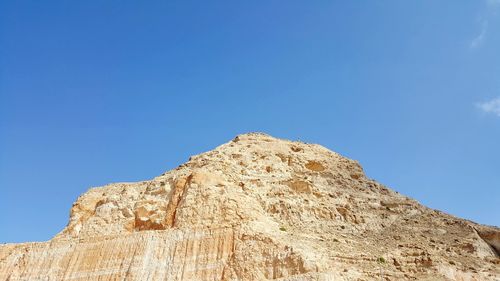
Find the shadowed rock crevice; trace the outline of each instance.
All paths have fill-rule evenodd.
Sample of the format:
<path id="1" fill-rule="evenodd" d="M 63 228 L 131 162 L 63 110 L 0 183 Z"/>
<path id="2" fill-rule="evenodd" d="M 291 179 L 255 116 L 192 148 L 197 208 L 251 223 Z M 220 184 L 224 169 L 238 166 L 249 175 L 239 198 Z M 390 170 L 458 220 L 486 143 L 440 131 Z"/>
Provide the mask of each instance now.
<path id="1" fill-rule="evenodd" d="M 478 234 L 484 242 L 490 246 L 495 253 L 497 257 L 500 257 L 500 230 L 481 228 L 480 226 L 479 228 L 475 228 Z"/>
<path id="2" fill-rule="evenodd" d="M 165 220 L 165 225 L 168 227 L 172 227 L 175 225 L 177 210 L 180 202 L 184 194 L 187 187 L 190 183 L 192 179 L 193 175 L 191 173 L 187 178 L 183 178 L 175 182 L 169 202 L 167 206 Z"/>

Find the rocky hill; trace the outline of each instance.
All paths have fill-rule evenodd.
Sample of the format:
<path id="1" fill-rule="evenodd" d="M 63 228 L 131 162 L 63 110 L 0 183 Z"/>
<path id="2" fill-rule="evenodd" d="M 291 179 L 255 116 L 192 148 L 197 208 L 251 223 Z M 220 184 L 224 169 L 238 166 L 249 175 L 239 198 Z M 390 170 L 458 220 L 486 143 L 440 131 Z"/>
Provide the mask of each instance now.
<path id="1" fill-rule="evenodd" d="M 0 280 L 295 280 L 500 280 L 500 228 L 481 225 L 428 208 L 366 177 L 360 164 L 318 145 L 277 139 L 259 132 L 239 136 L 213 150 L 193 157 L 177 168 L 151 180 L 135 183 L 119 183 L 90 189 L 72 205 L 68 226 L 50 241 L 18 244 L 0 245 Z"/>

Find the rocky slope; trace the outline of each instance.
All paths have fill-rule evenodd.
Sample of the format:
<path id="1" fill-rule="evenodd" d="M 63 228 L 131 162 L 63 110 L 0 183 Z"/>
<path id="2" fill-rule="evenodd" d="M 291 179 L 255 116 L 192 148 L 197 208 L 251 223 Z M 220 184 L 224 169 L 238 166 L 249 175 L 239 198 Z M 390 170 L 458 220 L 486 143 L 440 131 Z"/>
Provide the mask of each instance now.
<path id="1" fill-rule="evenodd" d="M 500 280 L 500 229 L 484 226 L 430 209 L 366 177 L 359 164 L 319 145 L 282 140 L 263 134 L 252 133 L 239 136 L 211 151 L 190 158 L 188 162 L 152 180 L 135 183 L 119 183 L 91 189 L 80 197 L 73 205 L 67 227 L 49 242 L 6 244 L 0 246 L 0 280 L 280 280 Z"/>

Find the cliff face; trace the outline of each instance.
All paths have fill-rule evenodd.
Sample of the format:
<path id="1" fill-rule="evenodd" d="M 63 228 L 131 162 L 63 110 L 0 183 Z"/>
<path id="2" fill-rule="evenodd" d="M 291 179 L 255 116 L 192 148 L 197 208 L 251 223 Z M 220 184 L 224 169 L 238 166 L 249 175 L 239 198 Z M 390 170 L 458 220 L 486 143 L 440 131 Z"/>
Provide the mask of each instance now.
<path id="1" fill-rule="evenodd" d="M 382 280 L 412 280 L 500 280 L 500 229 L 483 226 L 430 209 L 367 178 L 359 164 L 317 145 L 276 139 L 265 134 L 245 134 L 209 152 L 192 157 L 188 162 L 150 181 L 113 184 L 89 190 L 74 203 L 67 227 L 50 241 L 37 243 L 8 244 L 0 246 L 0 280 L 302 280 Z"/>

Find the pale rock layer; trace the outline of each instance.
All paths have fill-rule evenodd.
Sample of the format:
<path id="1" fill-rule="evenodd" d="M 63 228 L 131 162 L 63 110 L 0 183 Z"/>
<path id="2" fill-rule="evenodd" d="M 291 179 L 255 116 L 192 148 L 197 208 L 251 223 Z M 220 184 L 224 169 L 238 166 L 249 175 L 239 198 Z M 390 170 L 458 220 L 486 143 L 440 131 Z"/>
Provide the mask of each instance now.
<path id="1" fill-rule="evenodd" d="M 80 197 L 73 205 L 68 226 L 50 241 L 42 242 L 0 245 L 0 280 L 269 280 L 418 280 L 500 281 L 500 230 L 496 227 L 484 226 L 430 209 L 407 197 L 401 195 L 366 177 L 359 164 L 319 145 L 277 139 L 261 133 L 244 134 L 213 150 L 190 158 L 188 162 L 152 180 L 135 183 L 119 183 L 91 189 Z"/>

